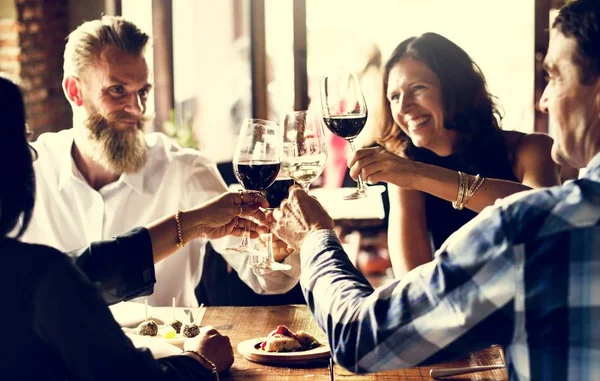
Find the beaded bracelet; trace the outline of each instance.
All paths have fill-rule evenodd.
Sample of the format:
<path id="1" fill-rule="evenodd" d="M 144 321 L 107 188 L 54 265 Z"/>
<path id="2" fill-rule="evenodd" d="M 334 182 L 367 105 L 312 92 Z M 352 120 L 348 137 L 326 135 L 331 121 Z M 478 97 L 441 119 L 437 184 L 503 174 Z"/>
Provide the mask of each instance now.
<path id="1" fill-rule="evenodd" d="M 178 248 L 183 248 L 185 245 L 182 237 L 182 233 L 180 216 L 182 212 L 182 211 L 178 209 L 175 215 L 175 218 L 177 226 L 178 241 L 176 244 Z"/>

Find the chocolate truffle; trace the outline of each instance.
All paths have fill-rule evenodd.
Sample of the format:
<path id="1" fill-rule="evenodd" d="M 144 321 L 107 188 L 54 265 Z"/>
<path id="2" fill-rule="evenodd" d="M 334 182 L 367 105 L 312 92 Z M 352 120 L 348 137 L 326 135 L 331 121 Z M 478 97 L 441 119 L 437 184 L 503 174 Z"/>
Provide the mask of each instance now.
<path id="1" fill-rule="evenodd" d="M 181 330 L 181 332 L 185 337 L 190 338 L 194 337 L 198 335 L 200 331 L 199 327 L 195 324 L 191 323 L 192 324 L 184 324 Z"/>
<path id="2" fill-rule="evenodd" d="M 174 320 L 168 323 L 168 325 L 169 325 L 177 332 L 175 333 L 180 333 L 182 326 L 182 322 L 178 320 Z"/>
<path id="3" fill-rule="evenodd" d="M 150 320 L 140 324 L 137 328 L 137 334 L 144 336 L 156 336 L 158 333 L 158 327 L 157 325 L 154 321 Z"/>

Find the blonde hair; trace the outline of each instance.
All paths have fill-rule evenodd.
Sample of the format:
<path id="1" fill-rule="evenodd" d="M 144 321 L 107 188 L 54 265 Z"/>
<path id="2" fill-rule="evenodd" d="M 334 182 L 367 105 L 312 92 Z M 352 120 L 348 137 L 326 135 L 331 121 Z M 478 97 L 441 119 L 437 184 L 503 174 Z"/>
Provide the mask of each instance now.
<path id="1" fill-rule="evenodd" d="M 148 35 L 131 22 L 121 17 L 111 16 L 103 16 L 102 19 L 85 22 L 69 34 L 64 54 L 64 63 L 63 68 L 65 77 L 71 75 L 80 76 L 85 68 L 96 63 L 100 53 L 105 46 L 114 46 L 125 52 L 136 55 L 142 54 L 146 46 L 149 39 Z"/>

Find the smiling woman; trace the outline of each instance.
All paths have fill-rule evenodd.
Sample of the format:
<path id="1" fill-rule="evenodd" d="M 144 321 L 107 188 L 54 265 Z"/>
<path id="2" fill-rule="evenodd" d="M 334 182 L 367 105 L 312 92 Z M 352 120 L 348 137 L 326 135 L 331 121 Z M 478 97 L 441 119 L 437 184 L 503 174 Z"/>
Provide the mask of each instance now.
<path id="1" fill-rule="evenodd" d="M 464 50 L 443 36 L 433 33 L 426 33 L 418 37 L 412 37 L 397 45 L 384 67 L 382 122 L 379 141 L 387 150 L 380 148 L 359 150 L 351 161 L 351 174 L 355 179 L 360 173 L 372 183 L 383 181 L 390 183 L 390 220 L 388 233 L 390 253 L 401 253 L 391 259 L 396 276 L 432 259 L 432 250 L 437 250 L 449 236 L 495 200 L 526 189 L 559 184 L 559 167 L 552 161 L 550 153 L 552 138 L 542 135 L 500 130 L 501 116 L 487 87 L 483 73 Z"/>

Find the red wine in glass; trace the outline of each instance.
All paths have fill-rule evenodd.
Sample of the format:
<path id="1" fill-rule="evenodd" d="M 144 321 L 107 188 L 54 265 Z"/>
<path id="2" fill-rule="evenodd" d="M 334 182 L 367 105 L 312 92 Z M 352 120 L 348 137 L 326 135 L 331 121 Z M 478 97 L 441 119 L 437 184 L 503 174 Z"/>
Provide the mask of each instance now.
<path id="1" fill-rule="evenodd" d="M 347 140 L 353 140 L 363 129 L 366 123 L 367 115 L 353 115 L 332 115 L 328 117 L 324 117 L 325 124 L 332 133 Z"/>
<path id="2" fill-rule="evenodd" d="M 240 162 L 234 163 L 234 173 L 240 184 L 247 190 L 258 191 L 262 191 L 270 186 L 274 182 L 278 175 L 280 170 L 281 164 L 280 162 L 275 163 L 271 162 L 257 161 L 250 161 L 248 162 Z"/>
<path id="3" fill-rule="evenodd" d="M 289 188 L 295 183 L 294 180 L 287 178 L 278 178 L 267 188 L 262 191 L 261 194 L 269 203 L 269 208 L 272 209 L 278 208 L 283 200 L 285 200 L 289 195 Z"/>
<path id="4" fill-rule="evenodd" d="M 259 119 L 246 119 L 242 124 L 233 157 L 234 173 L 239 183 L 248 191 L 262 191 L 270 186 L 277 179 L 281 166 L 282 136 L 278 123 Z M 267 242 L 267 252 L 263 253 L 254 249 L 250 248 L 248 236 L 244 236 L 239 246 L 228 248 L 227 251 L 249 255 L 253 258 L 267 254 L 266 258 L 261 262 L 251 265 L 256 270 L 276 271 L 288 270 L 292 267 L 288 264 L 275 262 L 272 247 L 271 235 Z"/>
<path id="5" fill-rule="evenodd" d="M 341 73 L 336 75 L 322 77 L 320 82 L 321 104 L 321 108 L 323 119 L 328 128 L 332 133 L 345 139 L 349 142 L 353 153 L 355 149 L 353 142 L 356 137 L 362 130 L 365 125 L 367 118 L 367 106 L 360 88 L 360 83 L 354 74 L 346 73 Z M 357 184 L 357 189 L 343 198 L 347 200 L 354 200 L 367 197 L 367 187 L 359 174 Z"/>

